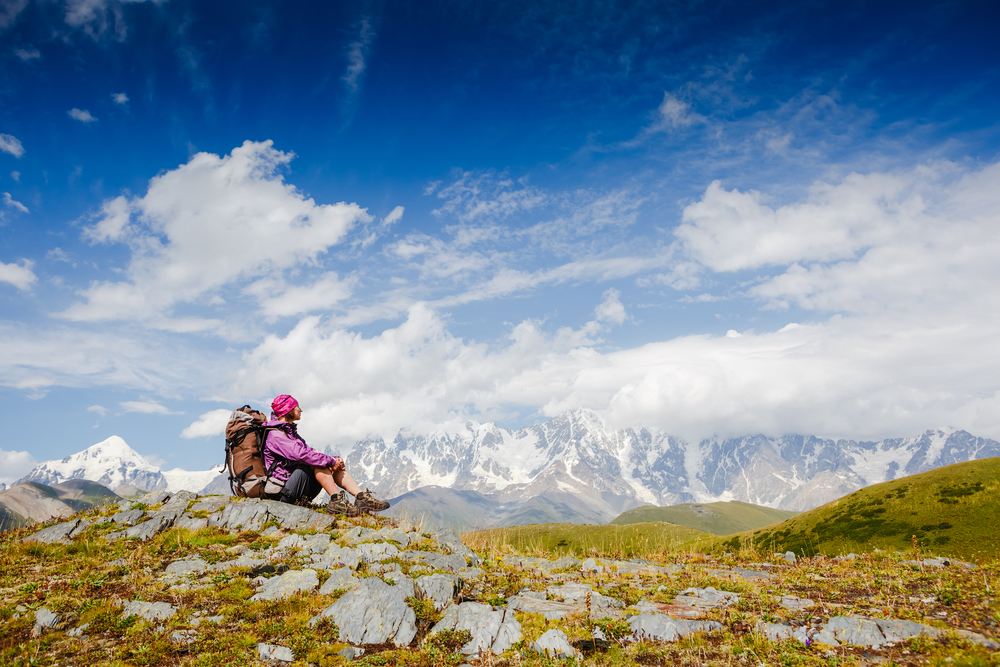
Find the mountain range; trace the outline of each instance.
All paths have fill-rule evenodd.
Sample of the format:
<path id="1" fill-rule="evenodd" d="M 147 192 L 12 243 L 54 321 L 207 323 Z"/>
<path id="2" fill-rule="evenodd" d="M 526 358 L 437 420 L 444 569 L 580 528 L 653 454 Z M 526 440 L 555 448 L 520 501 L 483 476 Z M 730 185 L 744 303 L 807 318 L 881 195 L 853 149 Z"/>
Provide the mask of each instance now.
<path id="1" fill-rule="evenodd" d="M 1000 456 L 1000 443 L 951 428 L 929 430 L 920 436 L 873 441 L 837 440 L 797 435 L 772 438 L 760 435 L 724 439 L 710 438 L 692 444 L 662 431 L 640 427 L 610 430 L 596 413 L 575 409 L 539 424 L 516 430 L 469 421 L 462 430 L 421 435 L 398 434 L 391 442 L 375 437 L 359 442 L 345 458 L 349 469 L 362 486 L 368 485 L 389 497 L 399 497 L 427 485 L 477 492 L 503 504 L 557 492 L 588 498 L 609 520 L 628 508 L 649 504 L 660 506 L 734 500 L 786 510 L 801 511 L 816 507 L 866 486 L 958 462 Z"/>
<path id="2" fill-rule="evenodd" d="M 738 501 L 784 510 L 801 511 L 816 507 L 866 486 L 958 462 L 1000 456 L 1000 443 L 951 428 L 930 430 L 917 437 L 871 441 L 835 440 L 795 434 L 774 438 L 759 435 L 725 439 L 709 438 L 693 444 L 659 430 L 638 427 L 610 430 L 596 413 L 575 409 L 535 425 L 516 430 L 469 421 L 460 429 L 420 435 L 400 431 L 391 442 L 375 437 L 358 442 L 346 457 L 348 468 L 360 484 L 393 501 L 393 512 L 423 515 L 436 522 L 475 527 L 545 522 L 604 523 L 637 506 Z M 160 470 L 129 447 L 121 438 L 114 436 L 66 459 L 41 463 L 19 482 L 33 481 L 51 485 L 71 479 L 88 479 L 112 488 L 228 493 L 227 476 L 216 471 Z"/>

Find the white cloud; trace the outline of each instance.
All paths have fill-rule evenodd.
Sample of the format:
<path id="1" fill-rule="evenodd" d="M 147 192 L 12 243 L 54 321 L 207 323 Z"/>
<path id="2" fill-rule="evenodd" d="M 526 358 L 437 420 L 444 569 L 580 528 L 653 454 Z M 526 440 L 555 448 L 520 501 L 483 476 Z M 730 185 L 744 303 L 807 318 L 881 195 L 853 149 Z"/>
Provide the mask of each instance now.
<path id="1" fill-rule="evenodd" d="M 25 151 L 20 141 L 14 136 L 7 134 L 0 134 L 0 151 L 6 152 L 12 155 L 16 158 L 20 158 L 24 153 Z"/>
<path id="2" fill-rule="evenodd" d="M 124 19 L 123 5 L 139 3 L 147 0 L 66 0 L 64 20 L 66 24 L 74 28 L 81 29 L 88 35 L 96 40 L 102 37 L 110 27 L 113 37 L 118 41 L 123 41 L 127 35 L 127 25 Z M 157 5 L 167 0 L 151 0 Z"/>
<path id="3" fill-rule="evenodd" d="M 125 413 L 134 412 L 149 414 L 158 414 L 163 415 L 178 414 L 170 410 L 166 407 L 156 402 L 150 401 L 126 401 L 119 404 Z"/>
<path id="4" fill-rule="evenodd" d="M 92 116 L 88 110 L 83 110 L 76 108 L 74 108 L 67 112 L 70 117 L 83 123 L 88 124 L 97 121 L 96 117 Z"/>
<path id="5" fill-rule="evenodd" d="M 16 182 L 20 182 L 20 172 L 16 171 L 12 171 L 10 174 L 12 179 Z"/>
<path id="6" fill-rule="evenodd" d="M 328 309 L 350 297 L 354 280 L 341 280 L 335 272 L 323 273 L 313 284 L 299 285 L 290 285 L 281 279 L 264 279 L 250 285 L 243 291 L 256 297 L 259 310 L 271 319 L 282 316 L 288 316 Z"/>
<path id="7" fill-rule="evenodd" d="M 10 485 L 22 477 L 38 464 L 38 463 L 28 451 L 7 451 L 0 449 L 0 482 Z"/>
<path id="8" fill-rule="evenodd" d="M 405 210 L 403 206 L 397 206 L 383 219 L 381 224 L 385 227 L 388 227 L 402 219 Z"/>
<path id="9" fill-rule="evenodd" d="M 476 172 L 467 172 L 457 171 L 453 176 L 453 182 L 445 187 L 436 188 L 432 191 L 438 199 L 445 200 L 441 207 L 431 212 L 435 215 L 451 214 L 463 223 L 478 222 L 484 220 L 501 220 L 517 213 L 532 210 L 549 202 L 545 192 L 528 184 L 525 178 L 515 180 L 505 173 L 498 174 L 492 171 Z"/>
<path id="10" fill-rule="evenodd" d="M 109 411 L 108 409 L 102 406 L 98 405 L 92 405 L 87 408 L 88 411 L 95 412 L 104 417 Z"/>
<path id="11" fill-rule="evenodd" d="M 30 213 L 29 209 L 21 203 L 15 200 L 13 200 L 10 194 L 6 192 L 2 192 L 3 203 L 7 206 L 15 209 L 23 213 Z"/>
<path id="12" fill-rule="evenodd" d="M 32 60 L 41 58 L 41 54 L 37 48 L 29 46 L 28 48 L 18 48 L 14 50 L 15 55 L 24 62 L 28 62 Z"/>
<path id="13" fill-rule="evenodd" d="M 232 411 L 227 409 L 217 409 L 203 414 L 194 422 L 184 429 L 181 433 L 181 437 L 188 439 L 221 435 L 225 433 L 225 428 Z"/>
<path id="14" fill-rule="evenodd" d="M 595 317 L 598 321 L 609 322 L 616 324 L 621 324 L 629 317 L 624 306 L 620 300 L 620 292 L 612 287 L 604 292 L 602 302 L 596 307 L 594 313 Z"/>
<path id="15" fill-rule="evenodd" d="M 23 258 L 20 265 L 14 264 L 6 264 L 0 261 L 0 282 L 5 282 L 13 285 L 21 290 L 27 290 L 38 280 L 32 270 L 33 262 Z"/>
<path id="16" fill-rule="evenodd" d="M 688 127 L 695 124 L 708 122 L 705 117 L 692 111 L 690 104 L 667 92 L 657 110 L 659 114 L 657 121 L 651 129 L 655 131 L 662 131 L 668 128 L 674 129 Z"/>
<path id="17" fill-rule="evenodd" d="M 0 3 L 0 28 L 4 28 L 12 25 L 22 10 L 27 6 L 28 0 L 6 0 Z"/>
<path id="18" fill-rule="evenodd" d="M 226 157 L 198 152 L 187 164 L 152 178 L 145 197 L 124 195 L 105 202 L 95 224 L 84 229 L 84 237 L 94 242 L 127 242 L 133 252 L 126 272 L 127 282 L 97 282 L 81 292 L 87 301 L 71 307 L 60 316 L 74 320 L 130 319 L 164 322 L 176 303 L 210 302 L 225 285 L 254 278 L 280 279 L 283 270 L 316 263 L 317 257 L 341 240 L 355 223 L 372 219 L 357 204 L 317 204 L 284 181 L 278 172 L 294 156 L 274 149 L 271 142 L 246 142 Z M 214 328 L 218 323 L 189 319 L 185 329 Z M 329 280 L 319 288 L 329 302 L 332 284 Z"/>
<path id="19" fill-rule="evenodd" d="M 129 99 L 126 93 L 122 92 L 123 93 L 115 93 L 111 94 L 112 99 L 116 104 L 123 105 L 129 102 Z"/>

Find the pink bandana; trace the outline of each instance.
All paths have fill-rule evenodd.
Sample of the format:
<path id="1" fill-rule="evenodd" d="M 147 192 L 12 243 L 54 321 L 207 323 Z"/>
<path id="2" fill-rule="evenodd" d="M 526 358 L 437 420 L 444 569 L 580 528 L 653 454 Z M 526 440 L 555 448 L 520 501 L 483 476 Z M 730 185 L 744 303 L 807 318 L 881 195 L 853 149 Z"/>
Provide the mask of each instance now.
<path id="1" fill-rule="evenodd" d="M 273 400 L 271 405 L 273 414 L 275 418 L 279 418 L 283 417 L 294 410 L 299 404 L 295 398 L 289 395 L 279 395 Z"/>

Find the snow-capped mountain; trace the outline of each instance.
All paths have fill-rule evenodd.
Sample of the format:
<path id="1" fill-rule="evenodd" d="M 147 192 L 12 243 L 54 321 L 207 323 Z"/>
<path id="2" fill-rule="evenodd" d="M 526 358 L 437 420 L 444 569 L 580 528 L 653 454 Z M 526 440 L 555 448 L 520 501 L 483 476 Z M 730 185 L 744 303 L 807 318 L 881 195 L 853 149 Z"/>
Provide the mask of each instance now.
<path id="1" fill-rule="evenodd" d="M 200 491 L 219 475 L 217 470 L 191 472 L 178 468 L 166 472 L 148 462 L 118 436 L 111 437 L 84 450 L 58 461 L 46 461 L 37 466 L 16 483 L 33 481 L 49 485 L 57 484 L 73 479 L 84 479 L 96 482 L 110 489 L 115 489 L 126 484 L 149 491 L 164 490 L 175 492 L 182 490 Z"/>
<path id="2" fill-rule="evenodd" d="M 659 431 L 639 427 L 610 431 L 596 413 L 578 409 L 555 417 L 546 422 L 514 431 L 491 424 L 467 423 L 463 431 L 411 437 L 401 432 L 391 443 L 377 437 L 356 444 L 346 461 L 355 478 L 391 498 L 421 487 L 433 485 L 497 495 L 499 501 L 537 496 L 547 491 L 567 492 L 602 499 L 619 512 L 636 505 L 737 500 L 789 510 L 807 510 L 865 486 L 957 462 L 1000 455 L 1000 443 L 953 429 L 932 430 L 914 438 L 885 439 L 878 442 L 822 439 L 810 436 L 789 435 L 778 438 L 756 436 L 689 443 Z"/>

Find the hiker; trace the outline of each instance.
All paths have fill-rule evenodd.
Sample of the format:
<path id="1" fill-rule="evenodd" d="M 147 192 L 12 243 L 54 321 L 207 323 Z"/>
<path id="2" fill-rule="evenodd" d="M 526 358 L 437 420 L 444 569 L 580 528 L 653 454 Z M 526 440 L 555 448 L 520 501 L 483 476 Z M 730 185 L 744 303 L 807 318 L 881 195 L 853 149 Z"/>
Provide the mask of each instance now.
<path id="1" fill-rule="evenodd" d="M 297 400 L 289 395 L 280 395 L 272 401 L 272 419 L 264 427 L 279 427 L 268 431 L 264 455 L 264 464 L 273 480 L 284 485 L 280 493 L 280 501 L 293 504 L 301 498 L 313 499 L 324 489 L 332 496 L 326 508 L 327 513 L 355 516 L 383 511 L 389 507 L 388 503 L 376 499 L 370 490 L 362 491 L 346 469 L 344 462 L 340 457 L 328 455 L 311 448 L 298 433 L 295 422 L 301 418 L 302 412 Z M 355 497 L 355 504 L 351 504 L 343 491 L 338 492 L 338 486 Z"/>

